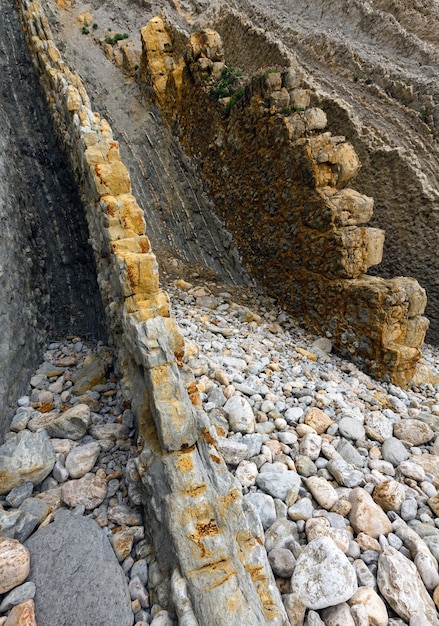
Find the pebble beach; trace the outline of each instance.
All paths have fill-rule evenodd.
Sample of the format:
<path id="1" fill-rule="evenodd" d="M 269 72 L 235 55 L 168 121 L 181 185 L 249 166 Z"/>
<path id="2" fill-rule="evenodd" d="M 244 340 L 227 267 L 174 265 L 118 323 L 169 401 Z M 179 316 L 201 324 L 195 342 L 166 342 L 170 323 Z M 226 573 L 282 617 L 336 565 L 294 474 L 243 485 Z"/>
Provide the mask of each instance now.
<path id="1" fill-rule="evenodd" d="M 186 344 L 186 361 L 194 373 L 204 409 L 218 436 L 218 447 L 245 498 L 257 513 L 264 530 L 266 552 L 292 625 L 321 626 L 411 626 L 438 625 L 439 587 L 439 385 L 422 384 L 403 390 L 389 383 L 379 383 L 332 353 L 331 338 L 308 335 L 271 299 L 254 292 L 240 293 L 239 298 L 224 287 L 180 280 L 166 286 L 172 302 L 172 310 Z M 37 624 L 33 608 L 55 601 L 64 602 L 61 570 L 56 574 L 58 561 L 71 566 L 83 583 L 90 577 L 89 548 L 67 556 L 60 553 L 51 572 L 45 565 L 48 548 L 65 526 L 90 546 L 105 537 L 110 576 L 99 579 L 97 563 L 94 583 L 86 585 L 95 614 L 79 618 L 74 603 L 72 624 L 100 624 L 99 605 L 107 597 L 115 603 L 115 625 L 172 626 L 179 623 L 176 614 L 151 600 L 147 585 L 158 576 L 143 525 L 142 512 L 129 488 L 130 459 L 136 456 L 135 418 L 122 394 L 111 349 L 70 336 L 50 343 L 25 395 L 17 399 L 17 408 L 0 453 L 1 496 L 0 501 L 0 625 Z M 422 359 L 433 370 L 439 370 L 439 349 L 425 345 Z M 48 606 L 46 625 L 55 610 Z"/>

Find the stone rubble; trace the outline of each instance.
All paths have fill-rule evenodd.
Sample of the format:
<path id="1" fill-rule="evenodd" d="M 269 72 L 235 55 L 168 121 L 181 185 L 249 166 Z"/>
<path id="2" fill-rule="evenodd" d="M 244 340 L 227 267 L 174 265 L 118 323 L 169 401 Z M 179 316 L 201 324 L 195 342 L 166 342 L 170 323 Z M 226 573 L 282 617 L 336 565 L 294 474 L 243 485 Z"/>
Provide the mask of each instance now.
<path id="1" fill-rule="evenodd" d="M 248 505 L 263 525 L 267 555 L 291 625 L 315 626 L 439 624 L 439 492 L 439 385 L 413 385 L 405 391 L 391 384 L 376 382 L 352 365 L 331 354 L 330 341 L 304 334 L 269 298 L 241 293 L 237 297 L 213 284 L 196 287 L 182 280 L 168 286 L 175 316 L 186 342 L 186 361 L 194 372 L 203 407 L 218 435 L 217 445 Z M 36 624 L 40 614 L 49 626 L 72 607 L 63 596 L 62 586 L 56 587 L 59 597 L 50 599 L 48 574 L 42 566 L 48 539 L 86 520 L 112 548 L 111 567 L 119 589 L 108 592 L 120 612 L 119 624 L 166 626 L 187 623 L 185 580 L 173 580 L 173 597 L 158 605 L 150 588 L 152 547 L 145 537 L 140 508 L 131 501 L 126 468 L 128 459 L 136 455 L 134 417 L 112 370 L 110 349 L 72 338 L 48 345 L 44 362 L 31 379 L 29 393 L 20 399 L 0 456 L 0 624 Z M 56 561 L 67 561 L 67 569 L 56 576 L 62 580 L 76 556 L 60 543 Z M 431 368 L 439 366 L 439 352 L 426 345 L 422 356 Z M 101 609 L 96 585 L 81 591 L 95 602 L 94 620 Z M 75 580 L 69 580 L 69 595 L 74 593 Z M 26 450 L 32 462 L 21 461 Z"/>

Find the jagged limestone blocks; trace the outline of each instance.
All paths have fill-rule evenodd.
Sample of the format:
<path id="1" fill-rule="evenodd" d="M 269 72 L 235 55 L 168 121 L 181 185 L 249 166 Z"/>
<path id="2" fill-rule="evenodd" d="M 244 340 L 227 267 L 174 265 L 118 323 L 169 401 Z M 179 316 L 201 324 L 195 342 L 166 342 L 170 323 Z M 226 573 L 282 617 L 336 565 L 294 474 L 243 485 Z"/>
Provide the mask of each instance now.
<path id="1" fill-rule="evenodd" d="M 70 161 L 82 194 L 98 271 L 98 279 L 106 309 L 112 340 L 117 350 L 125 390 L 137 417 L 139 457 L 130 464 L 131 494 L 146 507 L 145 525 L 155 546 L 156 561 L 149 566 L 159 573 L 151 589 L 155 599 L 165 606 L 173 596 L 177 613 L 187 626 L 219 625 L 286 626 L 288 621 L 263 545 L 263 532 L 255 512 L 243 502 L 242 496 L 217 449 L 216 435 L 201 408 L 201 400 L 192 374 L 184 364 L 184 340 L 170 314 L 168 295 L 160 289 L 157 263 L 146 234 L 143 213 L 132 194 L 129 173 L 121 160 L 118 147 L 107 122 L 91 109 L 88 97 L 79 78 L 66 67 L 52 41 L 47 22 L 38 1 L 20 0 L 20 7 L 31 53 L 54 120 L 54 126 Z M 157 35 L 156 48 L 163 51 L 162 40 Z M 167 67 L 158 64 L 158 73 Z M 170 579 L 174 589 L 168 589 Z"/>
<path id="2" fill-rule="evenodd" d="M 303 84 L 301 70 L 293 64 L 284 70 L 272 68 L 249 77 L 224 63 L 224 52 L 218 32 L 206 29 L 186 37 L 186 47 L 182 45 L 183 34 L 157 15 L 142 30 L 141 79 L 153 88 L 159 104 L 170 124 L 175 126 L 187 151 L 197 157 L 217 208 L 233 234 L 250 272 L 313 332 L 330 334 L 335 349 L 374 376 L 405 386 L 413 377 L 428 323 L 422 315 L 426 302 L 425 292 L 414 279 L 402 278 L 386 280 L 366 275 L 368 268 L 381 262 L 384 239 L 384 231 L 366 226 L 373 213 L 373 200 L 348 186 L 360 169 L 360 161 L 352 146 L 342 137 L 326 132 L 327 120 L 311 90 Z"/>

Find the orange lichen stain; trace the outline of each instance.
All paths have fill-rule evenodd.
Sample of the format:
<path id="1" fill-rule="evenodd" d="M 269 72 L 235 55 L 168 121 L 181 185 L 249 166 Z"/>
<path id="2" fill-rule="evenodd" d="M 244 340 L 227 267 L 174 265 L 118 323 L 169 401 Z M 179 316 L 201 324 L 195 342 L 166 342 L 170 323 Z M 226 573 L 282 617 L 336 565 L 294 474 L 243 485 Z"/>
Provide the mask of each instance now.
<path id="1" fill-rule="evenodd" d="M 253 539 L 253 535 L 251 534 L 249 530 L 247 530 L 239 529 L 236 535 L 236 539 L 238 543 L 241 547 L 243 545 L 241 544 L 246 544 Z"/>
<path id="2" fill-rule="evenodd" d="M 139 243 L 140 249 L 142 253 L 146 253 L 150 251 L 151 247 L 150 242 L 147 236 L 143 235 L 142 234 L 139 238 Z"/>
<path id="3" fill-rule="evenodd" d="M 104 185 L 106 184 L 100 169 L 99 165 L 98 164 L 94 166 L 94 170 L 97 177 L 102 185 Z"/>
<path id="4" fill-rule="evenodd" d="M 206 591 L 210 591 L 221 586 L 229 580 L 237 575 L 237 573 L 233 566 L 233 564 L 230 559 L 222 559 L 213 563 L 209 563 L 189 573 L 193 575 L 199 574 L 204 575 L 208 574 L 211 578 L 210 583 L 206 588 Z"/>
<path id="5" fill-rule="evenodd" d="M 190 399 L 191 403 L 195 406 L 201 407 L 202 405 L 200 394 L 197 385 L 195 381 L 192 381 L 186 388 L 188 394 Z"/>
<path id="6" fill-rule="evenodd" d="M 215 520 L 211 519 L 206 523 L 198 523 L 195 525 L 196 529 L 197 536 L 203 537 L 210 536 L 218 534 L 219 530 Z"/>
<path id="7" fill-rule="evenodd" d="M 126 267 L 126 270 L 127 278 L 131 288 L 135 289 L 137 285 L 137 278 L 136 273 L 132 265 L 125 263 Z"/>
<path id="8" fill-rule="evenodd" d="M 216 443 L 215 439 L 212 436 L 208 430 L 206 429 L 203 433 L 204 441 L 212 446 L 214 446 Z"/>
<path id="9" fill-rule="evenodd" d="M 175 462 L 176 467 L 179 471 L 183 473 L 194 469 L 193 460 L 191 456 L 188 452 L 192 452 L 193 446 L 191 448 L 187 448 L 184 452 L 180 453 L 179 458 Z"/>
<path id="10" fill-rule="evenodd" d="M 241 492 L 237 490 L 239 489 L 233 488 L 229 493 L 224 496 L 218 498 L 221 503 L 226 507 L 230 506 L 234 502 L 241 497 Z"/>
<path id="11" fill-rule="evenodd" d="M 46 402 L 41 405 L 38 410 L 41 413 L 47 413 L 51 411 L 55 408 L 54 404 L 50 402 Z"/>
<path id="12" fill-rule="evenodd" d="M 212 460 L 213 461 L 217 463 L 221 463 L 222 461 L 222 459 L 218 456 L 213 453 L 210 453 L 210 457 Z"/>
<path id="13" fill-rule="evenodd" d="M 211 556 L 211 552 L 207 549 L 201 538 L 199 537 L 195 534 L 189 534 L 188 537 L 190 539 L 196 544 L 200 551 L 200 556 L 198 557 L 203 559 Z"/>
<path id="14" fill-rule="evenodd" d="M 207 491 L 207 488 L 205 484 L 203 484 L 186 490 L 185 493 L 189 496 L 193 498 L 197 498 L 202 495 Z"/>
<path id="15" fill-rule="evenodd" d="M 267 576 L 262 565 L 258 565 L 247 563 L 244 566 L 254 582 L 256 590 L 261 600 L 262 606 L 266 617 L 272 619 L 274 615 L 278 615 L 278 609 L 270 592 L 269 591 L 269 581 L 267 580 Z"/>

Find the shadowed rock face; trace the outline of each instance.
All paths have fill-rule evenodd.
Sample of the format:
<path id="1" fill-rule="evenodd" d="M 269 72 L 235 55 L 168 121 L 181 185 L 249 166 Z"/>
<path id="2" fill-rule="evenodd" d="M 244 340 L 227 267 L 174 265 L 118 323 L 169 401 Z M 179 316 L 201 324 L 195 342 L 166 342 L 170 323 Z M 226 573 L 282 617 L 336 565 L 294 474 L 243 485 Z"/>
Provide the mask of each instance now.
<path id="1" fill-rule="evenodd" d="M 96 275 L 80 200 L 63 156 L 56 142 L 52 126 L 31 65 L 17 13 L 10 3 L 1 0 L 0 49 L 1 76 L 0 81 L 0 208 L 1 235 L 0 258 L 0 360 L 2 364 L 0 375 L 0 438 L 8 421 L 8 408 L 23 391 L 30 372 L 39 357 L 48 332 L 105 338 L 104 316 L 96 279 Z"/>

